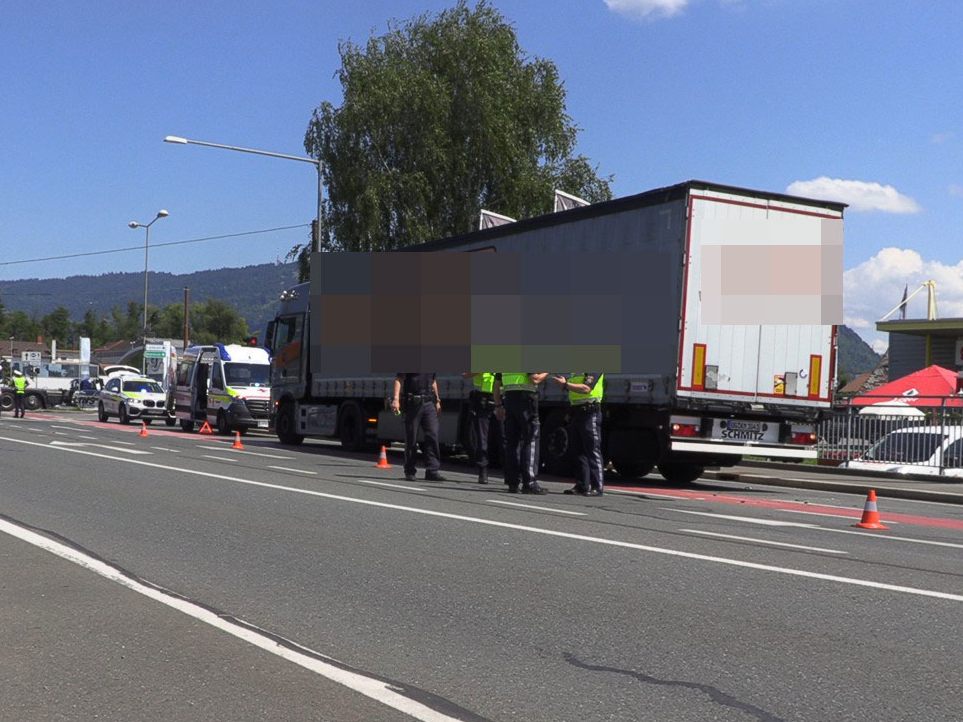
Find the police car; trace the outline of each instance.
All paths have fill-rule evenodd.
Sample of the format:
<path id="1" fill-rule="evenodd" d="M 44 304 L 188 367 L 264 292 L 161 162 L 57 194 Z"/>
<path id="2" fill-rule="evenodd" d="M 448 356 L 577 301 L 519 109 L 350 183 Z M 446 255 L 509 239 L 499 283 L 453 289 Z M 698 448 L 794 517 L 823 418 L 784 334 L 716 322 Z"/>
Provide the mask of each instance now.
<path id="1" fill-rule="evenodd" d="M 122 424 L 127 424 L 133 419 L 139 419 L 149 423 L 154 419 L 162 419 L 170 426 L 174 425 L 175 419 L 167 408 L 166 395 L 159 383 L 151 378 L 127 375 L 109 378 L 99 393 L 98 408 L 98 420 L 105 423 L 110 416 L 116 416 Z"/>

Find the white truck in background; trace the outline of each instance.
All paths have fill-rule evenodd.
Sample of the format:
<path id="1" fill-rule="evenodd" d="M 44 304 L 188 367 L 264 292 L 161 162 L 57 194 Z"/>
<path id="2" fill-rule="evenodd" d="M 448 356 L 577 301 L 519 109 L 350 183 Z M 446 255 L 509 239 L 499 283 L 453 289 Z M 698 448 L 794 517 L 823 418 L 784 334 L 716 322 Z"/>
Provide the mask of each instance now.
<path id="1" fill-rule="evenodd" d="M 769 250 L 833 244 L 839 263 L 825 266 L 822 274 L 838 281 L 840 310 L 843 204 L 745 189 L 692 180 L 674 186 L 474 232 L 413 247 L 406 251 L 456 252 L 491 251 L 541 254 L 644 251 L 644 260 L 627 274 L 626 294 L 631 284 L 652 284 L 660 289 L 651 302 L 634 309 L 625 326 L 631 342 L 647 348 L 644 364 L 630 373 L 606 373 L 603 409 L 603 454 L 624 477 L 640 477 L 656 467 L 666 480 L 681 484 L 698 478 L 707 466 L 732 466 L 746 455 L 797 461 L 815 458 L 815 423 L 831 405 L 835 382 L 836 328 L 832 323 L 806 322 L 727 323 L 723 316 L 739 316 L 739 302 L 727 310 L 713 307 L 702 294 L 719 290 L 719 277 L 702 279 L 704 268 L 717 275 L 719 246 L 754 246 L 765 270 Z M 298 444 L 306 437 L 336 437 L 348 450 L 403 439 L 402 421 L 388 410 L 392 376 L 329 374 L 320 365 L 318 347 L 320 313 L 308 303 L 324 254 L 313 254 L 311 282 L 285 291 L 265 344 L 271 351 L 274 425 L 281 443 Z M 541 462 L 552 473 L 569 473 L 572 461 L 570 414 L 566 396 L 551 383 L 540 388 Z M 467 421 L 470 381 L 453 374 L 439 376 L 442 445 L 470 446 Z M 812 278 L 808 268 L 779 269 L 775 276 Z M 771 316 L 774 305 L 755 309 Z"/>

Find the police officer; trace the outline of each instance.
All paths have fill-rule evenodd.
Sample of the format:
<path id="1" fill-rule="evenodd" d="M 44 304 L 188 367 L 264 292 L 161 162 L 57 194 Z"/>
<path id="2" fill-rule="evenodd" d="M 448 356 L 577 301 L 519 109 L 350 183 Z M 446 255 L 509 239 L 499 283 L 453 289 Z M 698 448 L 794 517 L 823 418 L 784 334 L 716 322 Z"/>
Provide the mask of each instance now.
<path id="1" fill-rule="evenodd" d="M 15 413 L 15 417 L 23 418 L 25 411 L 25 390 L 28 382 L 21 370 L 18 369 L 13 371 L 13 375 L 12 382 L 14 387 Z"/>
<path id="2" fill-rule="evenodd" d="M 595 372 L 576 374 L 567 379 L 563 376 L 554 376 L 553 380 L 568 390 L 568 395 L 574 418 L 571 427 L 573 431 L 578 464 L 578 475 L 575 486 L 563 493 L 587 496 L 601 496 L 603 492 L 603 463 L 601 451 L 601 404 L 603 396 L 603 374 Z"/>
<path id="3" fill-rule="evenodd" d="M 423 432 L 422 448 L 425 456 L 425 481 L 445 481 L 444 477 L 439 473 L 440 466 L 439 431 L 438 414 L 442 408 L 435 374 L 419 373 L 398 373 L 394 381 L 391 410 L 396 413 L 403 407 L 405 414 L 405 448 L 404 471 L 406 480 L 413 481 L 416 477 L 417 434 L 419 426 Z"/>
<path id="4" fill-rule="evenodd" d="M 469 396 L 470 430 L 474 448 L 474 460 L 478 468 L 478 484 L 488 484 L 489 446 L 491 424 L 495 408 L 493 390 L 495 374 L 487 372 L 469 372 L 463 375 L 472 378 L 474 387 Z M 494 430 L 498 444 L 503 446 L 502 437 L 502 426 L 500 421 L 495 417 Z"/>
<path id="5" fill-rule="evenodd" d="M 496 418 L 504 421 L 505 441 L 504 463 L 505 481 L 511 493 L 518 493 L 521 481 L 521 492 L 527 494 L 546 494 L 547 490 L 540 486 L 536 480 L 538 469 L 538 452 L 540 425 L 538 410 L 537 386 L 549 376 L 547 372 L 532 373 L 496 373 L 493 389 Z"/>

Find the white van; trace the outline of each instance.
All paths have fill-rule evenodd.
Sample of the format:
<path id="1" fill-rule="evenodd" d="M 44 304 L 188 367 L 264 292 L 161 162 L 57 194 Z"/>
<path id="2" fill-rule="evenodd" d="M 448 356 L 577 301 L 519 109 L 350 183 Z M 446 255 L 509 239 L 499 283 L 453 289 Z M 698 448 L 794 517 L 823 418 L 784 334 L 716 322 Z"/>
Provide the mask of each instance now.
<path id="1" fill-rule="evenodd" d="M 236 431 L 243 433 L 252 428 L 268 428 L 270 413 L 270 357 L 266 349 L 237 345 L 214 344 L 189 347 L 178 360 L 175 377 L 174 392 L 175 415 L 183 430 L 191 431 L 206 421 L 221 433 Z"/>

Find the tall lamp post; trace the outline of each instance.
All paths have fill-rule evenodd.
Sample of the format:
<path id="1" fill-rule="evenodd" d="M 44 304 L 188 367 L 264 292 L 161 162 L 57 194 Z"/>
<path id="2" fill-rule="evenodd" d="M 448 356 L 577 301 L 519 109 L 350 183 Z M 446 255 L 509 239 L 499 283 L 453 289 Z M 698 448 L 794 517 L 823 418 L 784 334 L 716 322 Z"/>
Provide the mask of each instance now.
<path id="1" fill-rule="evenodd" d="M 323 198 L 323 166 L 321 160 L 312 158 L 279 153 L 275 152 L 190 139 L 182 137 L 169 135 L 164 138 L 164 142 L 179 144 L 190 144 L 223 149 L 283 159 L 309 163 L 316 167 L 317 175 L 317 229 L 312 239 L 312 251 L 320 251 L 321 221 Z"/>
<path id="2" fill-rule="evenodd" d="M 133 229 L 145 228 L 145 250 L 144 273 L 144 299 L 143 322 L 142 335 L 144 344 L 146 345 L 148 322 L 148 264 L 149 242 L 150 228 L 156 221 L 169 215 L 168 210 L 162 209 L 157 212 L 154 219 L 146 224 L 135 221 L 129 221 L 128 226 Z"/>

